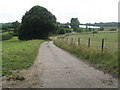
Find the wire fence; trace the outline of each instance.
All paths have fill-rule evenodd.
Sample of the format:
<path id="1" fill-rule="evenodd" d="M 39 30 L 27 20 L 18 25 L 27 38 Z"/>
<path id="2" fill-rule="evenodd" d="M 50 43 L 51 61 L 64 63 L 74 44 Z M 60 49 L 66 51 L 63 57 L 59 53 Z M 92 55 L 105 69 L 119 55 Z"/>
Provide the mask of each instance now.
<path id="1" fill-rule="evenodd" d="M 59 37 L 56 39 L 54 40 L 60 41 L 58 40 L 66 42 L 72 45 L 75 44 L 78 46 L 79 46 L 83 45 L 89 47 L 87 48 L 91 48 L 91 41 L 92 43 L 91 38 L 89 38 L 85 41 L 80 38 L 67 38 L 63 37 Z M 102 38 L 100 43 L 98 44 L 100 44 L 99 47 L 102 52 L 105 50 L 105 39 Z M 93 46 L 92 47 L 93 49 Z"/>

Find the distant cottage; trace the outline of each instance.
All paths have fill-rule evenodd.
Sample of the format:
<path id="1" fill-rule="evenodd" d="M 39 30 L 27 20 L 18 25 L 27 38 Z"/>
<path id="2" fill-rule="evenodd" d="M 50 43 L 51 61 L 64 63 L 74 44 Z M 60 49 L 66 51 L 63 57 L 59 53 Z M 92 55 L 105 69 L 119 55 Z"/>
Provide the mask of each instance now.
<path id="1" fill-rule="evenodd" d="M 61 22 L 60 27 L 68 28 L 71 28 L 71 26 L 66 23 L 62 23 Z"/>

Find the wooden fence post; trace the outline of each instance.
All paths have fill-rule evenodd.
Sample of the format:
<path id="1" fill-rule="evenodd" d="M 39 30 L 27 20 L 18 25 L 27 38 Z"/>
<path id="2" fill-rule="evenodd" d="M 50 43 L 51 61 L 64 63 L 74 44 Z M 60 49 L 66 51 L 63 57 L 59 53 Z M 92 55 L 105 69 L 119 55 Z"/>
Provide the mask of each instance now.
<path id="1" fill-rule="evenodd" d="M 80 38 L 78 38 L 78 45 L 80 45 Z"/>
<path id="2" fill-rule="evenodd" d="M 73 38 L 71 38 L 71 44 L 73 44 Z"/>
<path id="3" fill-rule="evenodd" d="M 104 39 L 102 39 L 102 45 L 101 50 L 103 53 L 104 45 Z"/>
<path id="4" fill-rule="evenodd" d="M 90 49 L 90 37 L 88 40 L 88 46 Z"/>
<path id="5" fill-rule="evenodd" d="M 69 43 L 69 37 L 68 39 L 68 45 Z"/>
<path id="6" fill-rule="evenodd" d="M 68 43 L 68 38 L 66 38 L 66 42 Z"/>

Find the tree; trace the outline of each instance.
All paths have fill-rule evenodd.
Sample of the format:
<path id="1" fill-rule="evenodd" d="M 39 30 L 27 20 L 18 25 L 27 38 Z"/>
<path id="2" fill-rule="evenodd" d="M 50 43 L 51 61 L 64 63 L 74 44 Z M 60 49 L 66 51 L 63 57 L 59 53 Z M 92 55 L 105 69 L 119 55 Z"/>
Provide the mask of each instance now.
<path id="1" fill-rule="evenodd" d="M 13 24 L 14 32 L 13 30 L 14 35 L 18 35 L 18 28 L 20 24 L 18 21 L 16 21 L 11 24 Z"/>
<path id="2" fill-rule="evenodd" d="M 72 18 L 71 21 L 70 25 L 72 29 L 73 27 L 74 31 L 78 30 L 76 29 L 79 28 L 80 23 L 78 19 L 79 18 Z"/>
<path id="3" fill-rule="evenodd" d="M 83 29 L 79 27 L 79 28 L 76 29 L 76 31 L 80 33 L 81 32 L 83 32 Z"/>
<path id="4" fill-rule="evenodd" d="M 100 31 L 104 31 L 104 28 L 101 27 L 97 30 Z"/>
<path id="5" fill-rule="evenodd" d="M 40 6 L 35 6 L 30 9 L 30 10 L 25 13 L 25 14 L 22 18 L 21 26 L 19 27 L 19 31 L 18 36 L 20 37 L 17 37 L 21 40 L 25 40 L 38 39 L 48 39 L 49 34 L 55 30 L 56 30 L 57 25 L 56 22 L 56 17 L 49 11 L 45 8 Z"/>
<path id="6" fill-rule="evenodd" d="M 61 27 L 60 26 L 58 34 L 65 34 L 66 32 L 65 28 Z"/>

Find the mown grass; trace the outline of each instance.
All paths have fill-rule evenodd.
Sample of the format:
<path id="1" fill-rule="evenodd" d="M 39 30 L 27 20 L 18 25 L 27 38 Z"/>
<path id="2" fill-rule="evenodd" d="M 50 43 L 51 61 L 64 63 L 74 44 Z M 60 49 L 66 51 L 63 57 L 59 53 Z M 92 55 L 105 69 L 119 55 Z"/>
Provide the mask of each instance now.
<path id="1" fill-rule="evenodd" d="M 9 40 L 3 41 L 2 42 L 2 48 L 3 46 L 2 51 L 2 75 L 5 76 L 3 75 L 7 76 L 17 74 L 19 71 L 20 70 L 29 68 L 33 63 L 34 62 L 38 52 L 38 49 L 41 43 L 45 41 L 43 40 L 37 40 L 21 41 L 16 38 L 18 37 L 15 37 Z"/>
<path id="2" fill-rule="evenodd" d="M 90 63 L 98 69 L 102 70 L 111 74 L 115 76 L 119 75 L 118 74 L 118 57 L 114 57 L 114 55 L 108 52 L 102 52 L 99 50 L 95 50 L 87 47 L 83 45 L 79 46 L 78 46 L 74 44 L 70 44 L 62 40 L 55 40 L 54 44 L 59 47 L 75 55 L 79 58 Z"/>

